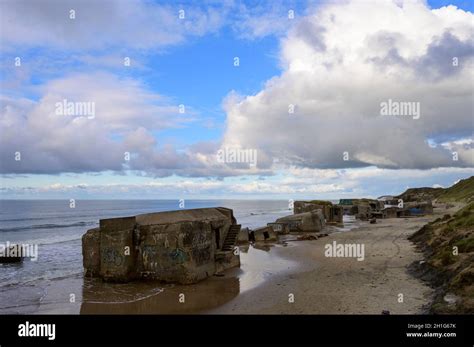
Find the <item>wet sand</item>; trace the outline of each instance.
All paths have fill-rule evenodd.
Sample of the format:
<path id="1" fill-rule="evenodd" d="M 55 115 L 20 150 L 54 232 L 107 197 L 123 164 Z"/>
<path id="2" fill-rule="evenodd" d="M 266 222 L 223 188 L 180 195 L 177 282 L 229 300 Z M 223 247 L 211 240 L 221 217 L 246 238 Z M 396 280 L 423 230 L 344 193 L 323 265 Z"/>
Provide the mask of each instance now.
<path id="1" fill-rule="evenodd" d="M 256 314 L 379 314 L 385 309 L 393 313 L 423 313 L 433 296 L 433 291 L 425 284 L 409 274 L 407 268 L 412 262 L 422 260 L 422 255 L 407 238 L 428 222 L 452 210 L 437 208 L 434 215 L 412 218 L 377 220 L 377 225 L 359 221 L 341 231 L 313 241 L 289 241 L 278 244 L 258 244 L 241 248 L 241 267 L 226 271 L 223 276 L 214 276 L 195 285 L 173 285 L 154 282 L 136 282 L 125 284 L 104 283 L 97 279 L 83 279 L 82 275 L 34 284 L 21 290 L 35 292 L 37 299 L 18 305 L 14 303 L 22 298 L 12 290 L 12 307 L 1 309 L 2 313 L 44 313 L 101 314 L 181 314 L 185 313 Z M 365 259 L 358 262 L 356 258 L 331 258 L 325 256 L 325 245 L 331 242 L 364 244 L 365 248 Z M 295 235 L 286 235 L 286 239 L 295 239 Z M 401 293 L 404 301 L 399 302 Z"/>
<path id="2" fill-rule="evenodd" d="M 2 293 L 5 297 L 9 297 L 9 305 L 0 309 L 0 313 L 7 314 L 17 313 L 60 314 L 186 314 L 201 313 L 222 306 L 249 291 L 256 289 L 271 279 L 274 274 L 290 273 L 299 269 L 300 265 L 296 262 L 281 257 L 272 250 L 286 246 L 275 244 L 260 244 L 241 247 L 241 268 L 236 268 L 226 271 L 224 276 L 214 276 L 193 285 L 178 285 L 149 281 L 139 281 L 122 284 L 104 282 L 99 279 L 89 278 L 82 278 L 82 274 L 71 278 L 58 279 L 53 281 L 43 281 L 23 287 L 21 296 L 17 295 L 17 289 L 13 288 Z M 25 301 L 24 297 L 30 298 Z"/>

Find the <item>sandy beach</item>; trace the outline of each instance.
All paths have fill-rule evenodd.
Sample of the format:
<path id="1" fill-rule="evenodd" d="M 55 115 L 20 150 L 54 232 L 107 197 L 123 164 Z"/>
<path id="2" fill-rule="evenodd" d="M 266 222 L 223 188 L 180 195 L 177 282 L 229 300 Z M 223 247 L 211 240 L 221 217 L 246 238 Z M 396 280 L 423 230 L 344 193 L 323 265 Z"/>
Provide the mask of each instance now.
<path id="1" fill-rule="evenodd" d="M 426 284 L 409 273 L 408 268 L 414 261 L 423 261 L 423 256 L 407 238 L 427 223 L 444 214 L 456 211 L 458 207 L 447 209 L 443 205 L 434 209 L 434 214 L 421 217 L 377 220 L 377 225 L 359 221 L 360 226 L 349 231 L 333 233 L 326 237 L 313 241 L 290 242 L 287 247 L 276 247 L 271 250 L 281 257 L 298 263 L 299 267 L 290 273 L 272 276 L 262 285 L 257 288 L 242 294 L 230 302 L 208 313 L 230 313 L 249 314 L 253 313 L 304 314 L 381 314 L 384 309 L 394 314 L 420 314 L 426 312 L 426 307 L 433 298 L 433 290 Z M 324 255 L 325 245 L 334 241 L 341 243 L 365 244 L 365 259 L 359 262 L 354 258 L 329 258 Z M 294 294 L 294 303 L 289 302 L 289 294 Z"/>
<path id="2" fill-rule="evenodd" d="M 75 277 L 41 282 L 21 290 L 38 291 L 35 301 L 13 304 L 18 300 L 17 290 L 3 292 L 11 299 L 12 306 L 4 308 L 3 313 L 34 313 L 105 314 L 185 314 L 190 313 L 233 314 L 380 314 L 385 310 L 393 314 L 420 314 L 426 312 L 426 308 L 433 298 L 434 292 L 427 284 L 409 273 L 408 268 L 413 262 L 422 261 L 424 257 L 407 238 L 427 223 L 446 213 L 451 213 L 458 208 L 447 209 L 442 205 L 434 209 L 434 214 L 420 217 L 382 219 L 373 224 L 357 220 L 347 231 L 335 231 L 317 240 L 296 241 L 296 234 L 285 235 L 279 243 L 260 243 L 241 247 L 241 267 L 228 270 L 219 276 L 214 276 L 193 285 L 175 285 L 156 282 L 138 281 L 125 284 L 105 283 L 98 279 L 83 279 L 80 274 Z M 325 257 L 325 245 L 335 242 L 339 244 L 355 244 L 364 245 L 364 258 L 361 262 L 354 257 Z M 183 293 L 185 300 L 179 300 Z"/>
<path id="3" fill-rule="evenodd" d="M 289 242 L 287 247 L 276 247 L 271 250 L 281 257 L 298 263 L 299 267 L 290 273 L 272 276 L 259 287 L 242 294 L 226 304 L 208 312 L 210 313 L 230 313 L 249 314 L 253 313 L 304 314 L 380 314 L 384 309 L 397 314 L 424 313 L 423 306 L 429 303 L 433 293 L 429 287 L 408 273 L 407 268 L 413 261 L 422 261 L 422 255 L 416 251 L 414 245 L 406 238 L 426 223 L 436 218 L 436 215 L 416 218 L 378 220 L 376 224 L 363 223 L 361 227 L 345 232 L 333 233 L 326 237 L 313 241 L 305 241 Z M 354 258 L 329 258 L 324 255 L 325 245 L 334 242 L 365 244 L 365 259 L 361 262 Z M 294 294 L 294 303 L 289 302 L 289 294 Z M 398 302 L 399 294 L 403 294 L 403 302 Z"/>

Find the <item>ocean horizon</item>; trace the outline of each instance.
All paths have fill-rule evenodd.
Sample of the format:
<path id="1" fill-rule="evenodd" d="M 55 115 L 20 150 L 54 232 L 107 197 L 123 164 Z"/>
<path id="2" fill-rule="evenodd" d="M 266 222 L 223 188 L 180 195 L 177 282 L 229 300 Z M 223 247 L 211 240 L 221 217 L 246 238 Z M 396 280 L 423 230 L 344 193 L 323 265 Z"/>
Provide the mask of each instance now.
<path id="1" fill-rule="evenodd" d="M 0 243 L 38 245 L 38 257 L 36 261 L 28 260 L 16 265 L 4 265 L 0 275 L 0 288 L 20 287 L 24 285 L 34 285 L 36 281 L 78 276 L 83 273 L 81 237 L 86 231 L 99 225 L 99 219 L 129 216 L 140 214 L 180 209 L 180 200 L 157 200 L 76 200 L 72 209 L 69 200 L 0 200 Z M 257 200 L 205 199 L 199 200 L 184 200 L 184 209 L 224 206 L 233 209 L 237 221 L 244 227 L 253 228 L 263 226 L 281 217 L 292 213 L 286 200 Z"/>

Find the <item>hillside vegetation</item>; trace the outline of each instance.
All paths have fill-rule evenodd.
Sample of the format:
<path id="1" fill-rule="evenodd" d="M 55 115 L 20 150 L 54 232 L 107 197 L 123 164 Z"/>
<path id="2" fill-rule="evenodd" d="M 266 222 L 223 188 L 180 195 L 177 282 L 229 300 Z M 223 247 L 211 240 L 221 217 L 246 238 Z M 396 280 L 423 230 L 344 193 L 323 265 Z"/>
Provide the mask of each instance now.
<path id="1" fill-rule="evenodd" d="M 395 198 L 403 199 L 404 202 L 419 201 L 434 200 L 444 192 L 444 188 L 437 188 L 424 187 L 420 188 L 410 188 Z"/>
<path id="2" fill-rule="evenodd" d="M 474 200 L 474 176 L 461 180 L 454 185 L 448 188 L 432 188 L 428 187 L 416 188 L 412 188 L 408 189 L 397 197 L 402 199 L 407 202 L 416 201 L 435 200 L 439 202 L 463 202 L 468 203 Z"/>
<path id="3" fill-rule="evenodd" d="M 441 202 L 469 202 L 474 201 L 474 176 L 463 180 L 461 180 L 456 184 L 451 187 L 444 189 L 442 193 L 438 197 L 437 195 L 437 200 Z"/>
<path id="4" fill-rule="evenodd" d="M 419 270 L 423 272 L 422 277 L 431 281 L 437 288 L 437 294 L 431 309 L 432 313 L 474 313 L 474 202 L 471 202 L 452 216 L 446 215 L 426 225 L 410 237 L 425 253 L 427 257 L 427 261 Z M 458 189 L 449 190 L 446 196 L 464 198 L 469 197 Z M 463 183 L 464 188 L 467 183 Z"/>

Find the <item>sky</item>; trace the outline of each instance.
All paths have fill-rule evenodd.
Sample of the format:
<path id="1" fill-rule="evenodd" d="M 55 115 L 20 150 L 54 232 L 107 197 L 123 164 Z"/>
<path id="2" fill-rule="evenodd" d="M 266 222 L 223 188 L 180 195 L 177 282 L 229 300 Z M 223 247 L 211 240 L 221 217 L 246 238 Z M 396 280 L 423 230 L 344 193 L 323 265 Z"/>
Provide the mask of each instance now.
<path id="1" fill-rule="evenodd" d="M 0 199 L 286 199 L 368 197 L 400 193 L 410 187 L 447 187 L 474 174 L 474 2 L 437 0 L 242 1 L 114 1 L 0 0 Z"/>

